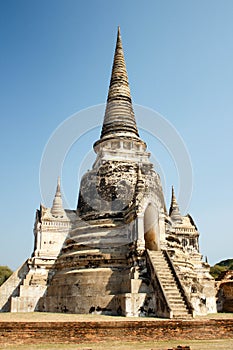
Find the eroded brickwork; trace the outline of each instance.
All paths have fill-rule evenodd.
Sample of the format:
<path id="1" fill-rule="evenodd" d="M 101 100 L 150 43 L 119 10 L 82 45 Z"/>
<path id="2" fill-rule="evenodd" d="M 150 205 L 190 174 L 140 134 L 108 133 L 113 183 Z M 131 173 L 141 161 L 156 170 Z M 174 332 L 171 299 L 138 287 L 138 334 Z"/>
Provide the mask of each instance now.
<path id="1" fill-rule="evenodd" d="M 186 344 L 188 340 L 213 339 L 229 339 L 233 338 L 233 320 L 218 320 L 190 321 L 154 321 L 145 321 L 112 322 L 114 321 L 102 322 L 37 322 L 30 323 L 20 322 L 8 322 L 4 323 L 0 322 L 0 344 L 31 344 L 54 343 L 83 343 L 87 342 L 114 341 L 141 341 L 178 340 L 185 340 Z"/>

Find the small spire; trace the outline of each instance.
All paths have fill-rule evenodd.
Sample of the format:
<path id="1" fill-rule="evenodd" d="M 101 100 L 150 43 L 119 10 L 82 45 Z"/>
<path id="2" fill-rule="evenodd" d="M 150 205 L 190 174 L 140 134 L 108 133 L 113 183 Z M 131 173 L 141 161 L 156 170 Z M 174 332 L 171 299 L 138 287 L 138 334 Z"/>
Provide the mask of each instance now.
<path id="1" fill-rule="evenodd" d="M 132 103 L 126 67 L 124 56 L 120 31 L 120 27 L 118 27 L 117 39 L 112 70 L 107 102 L 101 136 L 100 142 L 103 138 L 105 139 L 114 135 L 116 135 L 136 138 L 139 139 L 139 136 L 135 119 Z"/>
<path id="2" fill-rule="evenodd" d="M 60 188 L 61 184 L 60 180 L 60 176 L 58 176 L 57 185 L 57 187 L 56 192 L 61 194 L 61 189 Z"/>
<path id="3" fill-rule="evenodd" d="M 174 188 L 172 185 L 172 195 L 170 208 L 169 212 L 169 216 L 170 216 L 172 220 L 178 223 L 182 223 L 182 216 L 181 216 L 179 208 L 175 194 Z"/>
<path id="4" fill-rule="evenodd" d="M 64 212 L 62 201 L 61 194 L 60 176 L 59 178 L 58 176 L 57 185 L 55 196 L 53 202 L 53 204 L 51 210 L 52 215 L 56 217 L 63 217 L 65 213 Z"/>

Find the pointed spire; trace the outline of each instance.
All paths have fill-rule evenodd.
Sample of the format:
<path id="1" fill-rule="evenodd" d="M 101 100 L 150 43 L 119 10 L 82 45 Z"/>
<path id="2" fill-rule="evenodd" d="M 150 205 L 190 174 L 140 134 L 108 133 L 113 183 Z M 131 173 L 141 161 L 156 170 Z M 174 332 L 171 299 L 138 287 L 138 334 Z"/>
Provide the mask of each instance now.
<path id="1" fill-rule="evenodd" d="M 174 188 L 172 185 L 172 195 L 170 208 L 169 212 L 169 216 L 170 216 L 172 220 L 178 223 L 182 223 L 182 217 L 180 213 L 179 207 L 177 201 L 174 190 Z"/>
<path id="2" fill-rule="evenodd" d="M 114 58 L 111 77 L 104 120 L 101 136 L 100 140 L 115 136 L 131 137 L 139 139 L 139 136 L 135 119 L 132 103 L 127 73 L 124 56 L 120 31 L 120 28 L 118 27 L 117 39 Z"/>
<path id="3" fill-rule="evenodd" d="M 58 177 L 57 184 L 57 186 L 55 196 L 53 202 L 53 204 L 51 210 L 52 215 L 56 217 L 63 217 L 65 213 L 63 207 L 61 195 L 60 181 L 60 177 Z"/>

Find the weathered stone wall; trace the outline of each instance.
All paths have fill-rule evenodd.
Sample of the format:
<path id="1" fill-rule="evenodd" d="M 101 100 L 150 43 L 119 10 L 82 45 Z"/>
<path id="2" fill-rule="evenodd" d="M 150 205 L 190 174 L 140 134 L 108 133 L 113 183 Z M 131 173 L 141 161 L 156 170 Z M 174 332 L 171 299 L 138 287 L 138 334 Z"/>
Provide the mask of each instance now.
<path id="1" fill-rule="evenodd" d="M 220 285 L 218 289 L 217 298 L 218 311 L 221 312 L 233 312 L 233 281 L 223 281 Z"/>
<path id="2" fill-rule="evenodd" d="M 53 312 L 84 313 L 94 313 L 99 312 L 103 314 L 133 316 L 145 315 L 145 309 L 155 309 L 151 306 L 148 306 L 148 296 L 151 301 L 153 296 L 149 296 L 152 292 L 147 280 L 139 274 L 143 267 L 139 268 L 140 271 L 136 271 L 139 263 L 132 257 L 126 255 L 131 252 L 122 246 L 121 247 L 109 249 L 105 252 L 98 250 L 82 250 L 70 253 L 69 251 L 58 259 L 55 265 L 56 273 L 53 278 L 44 295 L 39 302 L 39 310 Z"/>
<path id="3" fill-rule="evenodd" d="M 130 271 L 125 269 L 117 268 L 113 269 L 109 268 L 89 268 L 84 269 L 79 269 L 61 272 L 56 274 L 51 284 L 48 288 L 46 295 L 41 301 L 40 311 L 79 313 L 91 313 L 91 311 L 97 308 L 106 314 L 121 315 L 122 313 L 120 307 L 119 295 L 125 293 L 130 292 L 130 285 L 128 277 Z"/>
<path id="4" fill-rule="evenodd" d="M 96 170 L 90 171 L 83 176 L 81 183 L 78 205 L 78 209 L 81 216 L 85 216 L 85 214 L 90 213 L 103 216 L 104 215 L 112 213 L 121 213 L 128 207 L 132 205 L 135 194 L 135 188 L 137 181 L 137 163 L 127 162 L 107 161 Z"/>
<path id="5" fill-rule="evenodd" d="M 107 320 L 109 321 L 89 322 L 5 322 L 0 322 L 0 344 L 26 344 L 57 343 L 75 343 L 96 342 L 110 340 L 140 341 L 176 340 L 213 339 L 228 339 L 233 338 L 233 320 L 214 320 L 192 321 L 157 321 L 149 321 L 145 320 L 135 321 L 117 321 Z"/>

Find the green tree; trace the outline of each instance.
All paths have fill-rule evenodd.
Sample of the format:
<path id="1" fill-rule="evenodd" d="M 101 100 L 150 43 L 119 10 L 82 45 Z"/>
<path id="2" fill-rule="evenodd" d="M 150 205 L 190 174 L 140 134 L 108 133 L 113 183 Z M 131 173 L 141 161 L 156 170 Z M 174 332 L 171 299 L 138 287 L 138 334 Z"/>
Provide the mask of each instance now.
<path id="1" fill-rule="evenodd" d="M 210 268 L 210 272 L 212 276 L 216 279 L 222 272 L 230 270 L 233 270 L 233 259 L 228 259 L 219 262 Z"/>
<path id="2" fill-rule="evenodd" d="M 13 272 L 12 271 L 8 266 L 0 266 L 0 286 L 10 277 Z"/>

